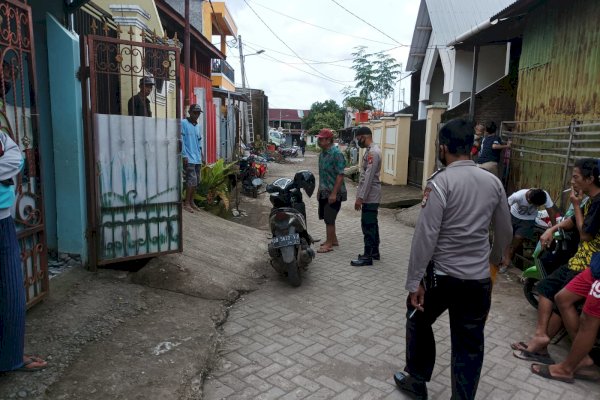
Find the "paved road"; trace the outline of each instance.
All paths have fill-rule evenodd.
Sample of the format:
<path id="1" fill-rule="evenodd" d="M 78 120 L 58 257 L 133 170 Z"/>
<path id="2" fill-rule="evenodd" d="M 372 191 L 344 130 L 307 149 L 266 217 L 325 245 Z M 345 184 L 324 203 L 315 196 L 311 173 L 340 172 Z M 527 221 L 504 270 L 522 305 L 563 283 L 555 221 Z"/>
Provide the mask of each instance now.
<path id="1" fill-rule="evenodd" d="M 405 352 L 405 274 L 413 230 L 396 222 L 392 210 L 381 210 L 380 219 L 382 260 L 371 267 L 355 268 L 348 264 L 362 249 L 359 213 L 352 210 L 352 200 L 344 204 L 337 225 L 340 247 L 327 254 L 319 254 L 305 276 L 301 287 L 293 288 L 275 274 L 258 290 L 246 295 L 232 307 L 224 332 L 225 338 L 218 367 L 205 383 L 204 398 L 208 400 L 227 399 L 401 399 L 405 398 L 395 387 L 392 378 L 393 372 L 403 367 Z M 525 301 L 515 275 L 509 274 L 501 277 L 494 290 L 493 304 L 486 330 L 486 356 L 477 399 L 581 399 L 600 398 L 600 386 L 594 383 L 578 382 L 574 385 L 548 381 L 529 373 L 529 363 L 515 359 L 508 345 L 511 341 L 524 339 L 532 328 L 535 312 Z M 437 361 L 433 378 L 428 386 L 431 399 L 450 399 L 450 346 L 448 318 L 446 314 L 434 326 L 437 343 Z M 308 152 L 306 160 L 292 164 L 271 166 L 270 176 L 286 176 L 303 166 L 316 171 L 316 156 Z M 316 219 L 316 200 L 310 199 L 307 203 L 309 227 L 315 237 L 324 237 L 324 225 Z M 550 349 L 559 359 L 566 354 L 567 342 Z M 355 195 L 354 185 L 349 183 L 350 200 Z"/>

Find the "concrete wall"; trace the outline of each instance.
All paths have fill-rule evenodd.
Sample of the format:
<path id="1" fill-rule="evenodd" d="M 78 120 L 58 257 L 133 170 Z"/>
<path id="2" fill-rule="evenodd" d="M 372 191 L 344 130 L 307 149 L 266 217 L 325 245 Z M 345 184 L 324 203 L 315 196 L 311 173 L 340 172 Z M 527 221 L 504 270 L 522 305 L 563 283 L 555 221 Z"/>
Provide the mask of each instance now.
<path id="1" fill-rule="evenodd" d="M 373 141 L 380 147 L 382 152 L 381 181 L 386 184 L 397 185 L 406 185 L 408 182 L 408 162 L 410 131 L 410 122 L 413 114 L 402 114 L 392 118 L 387 118 L 369 123 L 369 126 L 373 133 Z M 362 150 L 360 159 L 362 164 L 362 154 L 364 154 L 364 150 Z"/>

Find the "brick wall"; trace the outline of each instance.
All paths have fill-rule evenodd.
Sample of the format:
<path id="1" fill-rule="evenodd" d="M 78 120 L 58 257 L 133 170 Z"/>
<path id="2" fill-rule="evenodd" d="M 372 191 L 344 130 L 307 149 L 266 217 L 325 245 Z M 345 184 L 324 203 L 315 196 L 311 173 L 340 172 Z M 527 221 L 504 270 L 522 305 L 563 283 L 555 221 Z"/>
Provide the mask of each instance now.
<path id="1" fill-rule="evenodd" d="M 507 76 L 476 95 L 475 100 L 475 121 L 484 123 L 490 121 L 494 121 L 499 127 L 501 121 L 510 121 L 514 120 L 516 103 L 516 86 L 513 87 L 510 77 Z M 468 118 L 469 114 L 469 101 L 465 101 L 458 106 L 446 112 L 442 116 L 442 121 L 447 121 L 454 118 Z"/>

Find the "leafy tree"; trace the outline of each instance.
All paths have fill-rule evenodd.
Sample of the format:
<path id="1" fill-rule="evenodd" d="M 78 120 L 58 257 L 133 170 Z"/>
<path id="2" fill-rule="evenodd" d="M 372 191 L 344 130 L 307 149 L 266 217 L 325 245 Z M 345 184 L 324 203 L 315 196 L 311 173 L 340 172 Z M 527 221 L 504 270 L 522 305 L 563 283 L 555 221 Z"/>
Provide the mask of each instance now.
<path id="1" fill-rule="evenodd" d="M 368 54 L 365 46 L 358 46 L 352 56 L 354 57 L 352 69 L 355 71 L 355 88 L 347 87 L 342 90 L 344 97 L 344 105 L 361 110 L 372 109 L 374 105 L 382 110 L 385 105 L 385 101 L 393 91 L 395 82 L 401 71 L 401 67 L 394 58 L 384 53 Z"/>
<path id="2" fill-rule="evenodd" d="M 303 125 L 309 134 L 315 134 L 319 130 L 326 127 L 334 130 L 343 128 L 345 110 L 333 100 L 328 100 L 324 102 L 316 102 L 312 104 L 309 114 L 303 118 Z"/>

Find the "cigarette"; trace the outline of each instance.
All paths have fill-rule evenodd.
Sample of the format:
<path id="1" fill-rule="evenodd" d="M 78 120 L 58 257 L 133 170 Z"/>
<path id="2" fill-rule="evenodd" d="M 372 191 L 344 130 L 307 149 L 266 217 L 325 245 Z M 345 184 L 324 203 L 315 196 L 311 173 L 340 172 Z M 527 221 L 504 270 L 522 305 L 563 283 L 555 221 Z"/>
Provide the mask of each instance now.
<path id="1" fill-rule="evenodd" d="M 416 307 L 411 313 L 408 318 L 409 319 L 411 319 L 415 314 L 417 310 Z"/>
<path id="2" fill-rule="evenodd" d="M 569 192 L 573 189 L 570 188 L 562 191 L 564 192 L 563 193 Z"/>

